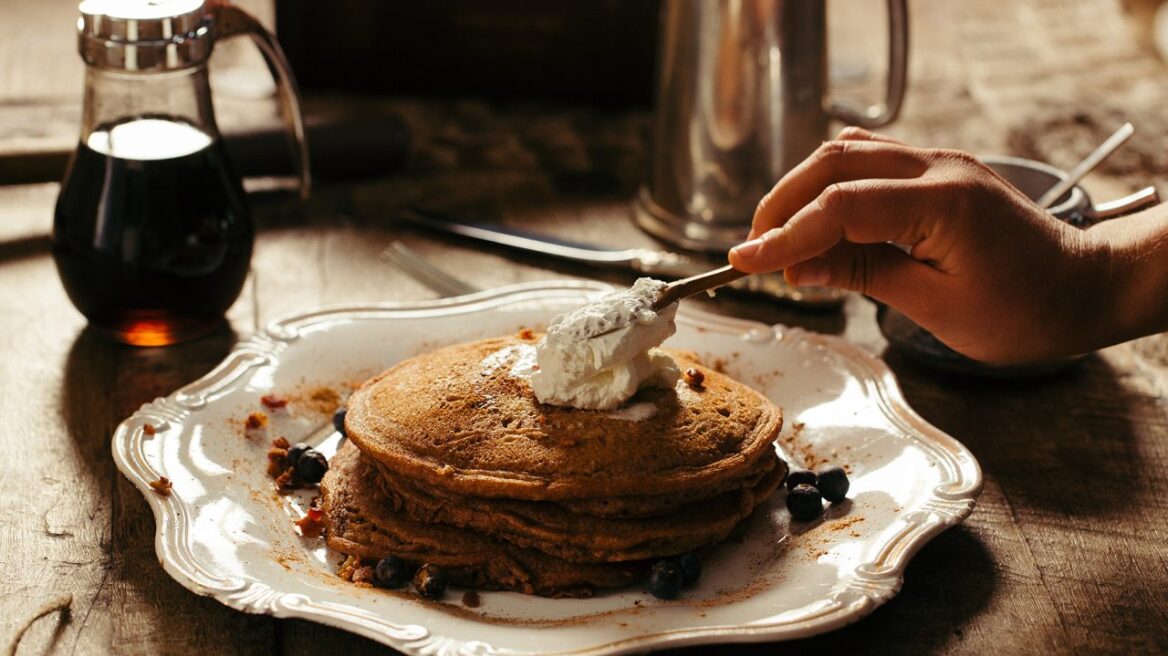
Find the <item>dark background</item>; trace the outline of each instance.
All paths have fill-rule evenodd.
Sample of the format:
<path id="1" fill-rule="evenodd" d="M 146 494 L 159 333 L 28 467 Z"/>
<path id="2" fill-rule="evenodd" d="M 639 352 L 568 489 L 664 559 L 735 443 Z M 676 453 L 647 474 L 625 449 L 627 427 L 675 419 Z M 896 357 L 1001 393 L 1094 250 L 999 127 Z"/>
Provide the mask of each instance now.
<path id="1" fill-rule="evenodd" d="M 276 3 L 277 34 L 305 91 L 341 91 L 427 97 L 474 96 L 489 99 L 516 99 L 617 106 L 646 106 L 651 103 L 660 0 L 597 0 L 578 2 L 535 0 L 435 0 L 427 2 L 386 2 L 382 0 L 348 0 L 324 3 L 297 0 Z"/>

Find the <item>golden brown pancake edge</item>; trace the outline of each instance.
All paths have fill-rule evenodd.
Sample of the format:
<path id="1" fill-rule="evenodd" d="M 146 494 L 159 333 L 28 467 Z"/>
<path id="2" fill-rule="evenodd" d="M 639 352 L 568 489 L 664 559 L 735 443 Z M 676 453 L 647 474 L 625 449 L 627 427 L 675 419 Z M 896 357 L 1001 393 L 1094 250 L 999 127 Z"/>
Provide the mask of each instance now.
<path id="1" fill-rule="evenodd" d="M 451 493 L 471 496 L 563 501 L 645 496 L 698 495 L 746 474 L 771 445 L 782 425 L 782 412 L 756 391 L 695 361 L 691 355 L 667 350 L 682 368 L 695 367 L 704 374 L 704 384 L 696 390 L 680 383 L 673 390 L 644 389 L 629 403 L 654 403 L 657 414 L 639 423 L 613 418 L 613 413 L 550 406 L 538 403 L 525 380 L 507 374 L 518 352 L 489 371 L 482 361 L 510 349 L 532 348 L 533 343 L 514 337 L 502 337 L 446 347 L 402 362 L 366 382 L 349 399 L 345 431 L 362 451 L 392 471 Z"/>

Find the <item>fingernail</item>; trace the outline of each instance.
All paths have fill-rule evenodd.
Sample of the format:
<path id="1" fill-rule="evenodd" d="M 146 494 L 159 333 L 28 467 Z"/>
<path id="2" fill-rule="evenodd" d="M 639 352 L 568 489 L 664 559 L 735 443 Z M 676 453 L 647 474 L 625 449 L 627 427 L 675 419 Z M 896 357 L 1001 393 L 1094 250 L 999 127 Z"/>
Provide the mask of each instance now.
<path id="1" fill-rule="evenodd" d="M 830 270 L 827 262 L 820 260 L 810 260 L 803 263 L 797 267 L 795 284 L 802 286 L 821 286 L 826 284 L 830 278 Z"/>
<path id="2" fill-rule="evenodd" d="M 756 238 L 738 245 L 732 249 L 736 256 L 745 259 L 750 259 L 755 256 L 762 244 L 762 240 Z"/>

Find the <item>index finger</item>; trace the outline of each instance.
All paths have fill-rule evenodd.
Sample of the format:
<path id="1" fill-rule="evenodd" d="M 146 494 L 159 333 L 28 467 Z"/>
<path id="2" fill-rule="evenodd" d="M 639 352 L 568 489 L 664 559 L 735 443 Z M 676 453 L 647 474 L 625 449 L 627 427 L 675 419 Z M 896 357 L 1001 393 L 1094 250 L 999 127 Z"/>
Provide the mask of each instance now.
<path id="1" fill-rule="evenodd" d="M 821 255 L 842 242 L 869 244 L 888 242 L 912 245 L 929 236 L 929 218 L 935 213 L 929 205 L 936 202 L 936 195 L 928 193 L 927 182 L 912 180 L 860 180 L 833 184 L 800 210 L 782 227 L 770 229 L 757 238 L 732 249 L 729 255 L 730 263 L 737 269 L 752 273 L 779 270 Z"/>
<path id="2" fill-rule="evenodd" d="M 850 125 L 843 127 L 834 139 L 839 140 L 864 141 L 875 141 L 899 145 L 909 145 L 904 142 L 889 136 L 869 131 L 859 127 Z"/>
<path id="3" fill-rule="evenodd" d="M 870 178 L 893 179 L 917 178 L 927 170 L 928 163 L 923 150 L 899 144 L 882 141 L 836 140 L 825 142 L 809 157 L 784 176 L 760 201 L 755 211 L 749 238 L 752 239 L 771 229 L 784 225 L 788 219 L 802 208 L 816 199 L 823 190 L 833 184 Z"/>

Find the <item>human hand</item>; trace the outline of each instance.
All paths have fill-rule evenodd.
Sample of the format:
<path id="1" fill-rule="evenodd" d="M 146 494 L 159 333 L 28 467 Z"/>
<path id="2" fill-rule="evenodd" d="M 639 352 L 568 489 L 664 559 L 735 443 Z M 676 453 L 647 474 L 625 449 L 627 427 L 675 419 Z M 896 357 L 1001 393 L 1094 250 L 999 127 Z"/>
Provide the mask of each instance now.
<path id="1" fill-rule="evenodd" d="M 1094 350 L 1108 341 L 1107 330 L 1095 324 L 1106 317 L 1114 270 L 1109 249 L 1083 231 L 1055 219 L 970 154 L 952 150 L 915 148 L 856 128 L 848 128 L 781 179 L 757 206 L 749 241 L 730 250 L 730 264 L 746 272 L 785 270 L 786 279 L 798 285 L 826 285 L 856 290 L 895 307 L 953 349 L 975 359 L 1000 363 L 1038 360 Z"/>

